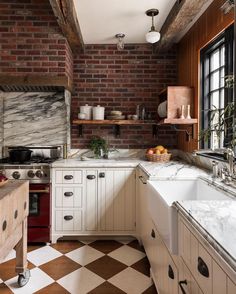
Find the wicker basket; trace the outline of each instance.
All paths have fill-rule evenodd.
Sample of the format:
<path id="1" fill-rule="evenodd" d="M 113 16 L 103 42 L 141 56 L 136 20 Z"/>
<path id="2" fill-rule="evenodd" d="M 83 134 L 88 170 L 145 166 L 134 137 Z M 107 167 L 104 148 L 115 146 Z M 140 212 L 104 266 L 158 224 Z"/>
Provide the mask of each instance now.
<path id="1" fill-rule="evenodd" d="M 172 154 L 170 153 L 167 153 L 163 154 L 159 154 L 161 155 L 155 154 L 146 154 L 146 157 L 148 161 L 157 162 L 168 162 L 170 159 Z"/>

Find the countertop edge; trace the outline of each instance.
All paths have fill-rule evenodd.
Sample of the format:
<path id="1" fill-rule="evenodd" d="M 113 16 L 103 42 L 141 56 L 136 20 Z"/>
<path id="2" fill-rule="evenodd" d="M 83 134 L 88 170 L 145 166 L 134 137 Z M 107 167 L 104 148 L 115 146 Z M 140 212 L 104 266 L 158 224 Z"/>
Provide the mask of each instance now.
<path id="1" fill-rule="evenodd" d="M 190 223 L 207 242 L 224 260 L 235 272 L 236 270 L 236 261 L 215 238 L 211 236 L 209 232 L 201 225 L 198 222 L 195 218 L 191 216 L 189 212 L 177 201 L 178 202 L 174 202 L 174 206 L 181 215 Z"/>

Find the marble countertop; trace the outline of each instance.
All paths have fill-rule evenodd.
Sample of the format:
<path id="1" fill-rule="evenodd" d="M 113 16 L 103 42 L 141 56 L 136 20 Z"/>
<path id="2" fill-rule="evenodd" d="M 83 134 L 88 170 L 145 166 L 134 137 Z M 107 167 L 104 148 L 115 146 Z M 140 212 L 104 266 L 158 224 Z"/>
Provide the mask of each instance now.
<path id="1" fill-rule="evenodd" d="M 236 197 L 235 200 L 217 201 L 180 201 L 175 203 L 175 206 L 181 211 L 184 216 L 203 236 L 212 246 L 231 266 L 235 271 L 236 269 L 236 202 Z"/>
<path id="2" fill-rule="evenodd" d="M 145 161 L 139 164 L 140 168 L 148 175 L 149 180 L 163 180 L 184 179 L 195 179 L 200 176 L 209 176 L 209 173 L 205 170 L 192 165 L 190 165 L 184 162 L 180 161 L 171 161 L 164 163 L 157 163 Z"/>
<path id="3" fill-rule="evenodd" d="M 60 159 L 54 162 L 52 165 L 53 168 L 84 168 L 82 167 L 91 168 L 95 167 L 98 168 L 107 168 L 111 167 L 116 168 L 131 168 L 140 167 L 146 174 L 149 180 L 165 179 L 194 179 L 200 176 L 206 176 L 210 174 L 206 171 L 195 166 L 187 164 L 183 162 L 179 161 L 171 161 L 164 163 L 149 162 L 141 158 L 120 157 L 112 159 L 107 159 L 89 160 L 83 161 L 78 158 L 72 159 Z"/>
<path id="4" fill-rule="evenodd" d="M 85 167 L 87 168 L 94 167 L 101 168 L 112 167 L 116 168 L 123 167 L 137 167 L 142 161 L 141 159 L 137 158 L 130 158 L 126 157 L 128 158 L 106 159 L 97 159 L 86 160 L 84 161 L 79 158 L 69 159 L 59 159 L 52 163 L 52 167 L 55 168 L 77 168 L 75 167 L 81 168 Z"/>

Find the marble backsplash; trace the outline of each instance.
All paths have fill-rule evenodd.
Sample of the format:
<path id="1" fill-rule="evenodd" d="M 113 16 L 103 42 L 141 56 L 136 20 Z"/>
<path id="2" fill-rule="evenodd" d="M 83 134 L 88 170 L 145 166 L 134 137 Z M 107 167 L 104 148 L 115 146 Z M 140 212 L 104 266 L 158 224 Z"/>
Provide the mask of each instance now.
<path id="1" fill-rule="evenodd" d="M 39 145 L 61 145 L 69 141 L 70 127 L 69 115 L 70 101 L 70 93 L 67 91 L 64 92 L 4 92 L 0 93 L 0 111 L 1 115 L 0 122 L 0 146 Z"/>

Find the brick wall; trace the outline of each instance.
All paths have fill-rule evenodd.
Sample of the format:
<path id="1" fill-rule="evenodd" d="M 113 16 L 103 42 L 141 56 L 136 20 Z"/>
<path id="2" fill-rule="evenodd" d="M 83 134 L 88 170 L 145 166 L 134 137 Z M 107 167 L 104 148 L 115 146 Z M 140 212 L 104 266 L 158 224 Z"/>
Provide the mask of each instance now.
<path id="1" fill-rule="evenodd" d="M 145 104 L 147 111 L 151 113 L 152 119 L 156 118 L 156 111 L 158 103 L 158 94 L 165 86 L 176 84 L 177 70 L 175 49 L 163 54 L 159 54 L 153 53 L 151 45 L 146 44 L 142 45 L 126 45 L 124 51 L 117 51 L 116 46 L 112 45 L 87 45 L 84 54 L 74 56 L 74 91 L 72 99 L 72 119 L 76 118 L 79 111 L 79 106 L 87 103 L 91 105 L 95 105 L 99 104 L 106 107 L 106 115 L 112 110 L 120 110 L 126 115 L 135 113 L 137 104 Z M 159 129 L 158 138 L 154 139 L 152 135 L 152 126 L 121 126 L 121 138 L 115 138 L 113 134 L 113 126 L 84 126 L 84 137 L 79 139 L 77 127 L 73 125 L 72 130 L 72 146 L 75 148 L 82 148 L 87 147 L 90 140 L 93 135 L 99 135 L 109 139 L 110 144 L 120 148 L 144 148 L 159 144 L 163 144 L 173 148 L 176 144 L 176 133 L 166 126 Z"/>
<path id="2" fill-rule="evenodd" d="M 73 60 L 71 50 L 66 39 L 62 35 L 48 0 L 1 0 L 0 5 L 0 73 L 16 75 L 31 74 L 40 75 L 44 74 L 53 75 L 68 75 L 72 80 L 73 70 Z"/>

